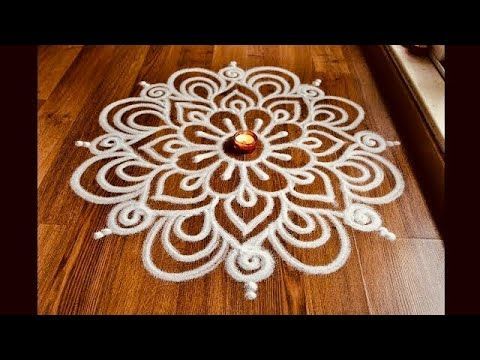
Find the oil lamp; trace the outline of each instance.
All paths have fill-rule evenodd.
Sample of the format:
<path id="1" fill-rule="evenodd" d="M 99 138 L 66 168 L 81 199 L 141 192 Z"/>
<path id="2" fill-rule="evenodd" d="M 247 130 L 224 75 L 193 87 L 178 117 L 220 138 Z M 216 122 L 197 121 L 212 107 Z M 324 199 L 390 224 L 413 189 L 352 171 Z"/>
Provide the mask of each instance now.
<path id="1" fill-rule="evenodd" d="M 233 138 L 233 144 L 235 151 L 242 153 L 250 153 L 254 151 L 257 145 L 258 139 L 255 133 L 249 130 L 242 130 L 236 132 Z"/>

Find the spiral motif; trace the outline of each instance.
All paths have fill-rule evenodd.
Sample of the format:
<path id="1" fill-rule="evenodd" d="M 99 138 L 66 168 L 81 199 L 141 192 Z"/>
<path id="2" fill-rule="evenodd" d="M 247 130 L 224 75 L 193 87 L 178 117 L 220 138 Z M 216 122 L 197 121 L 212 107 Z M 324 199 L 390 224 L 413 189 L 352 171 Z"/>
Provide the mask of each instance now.
<path id="1" fill-rule="evenodd" d="M 236 67 L 230 66 L 232 67 L 227 67 L 219 71 L 219 75 L 225 79 L 225 80 L 236 81 L 243 79 L 245 75 L 245 72 L 241 69 Z"/>
<path id="2" fill-rule="evenodd" d="M 113 208 L 110 212 L 107 221 L 108 228 L 117 234 L 124 235 L 136 233 L 142 231 L 150 226 L 154 219 L 152 212 L 142 203 L 135 201 L 128 201 L 126 202 L 120 203 Z"/>
<path id="3" fill-rule="evenodd" d="M 120 150 L 124 144 L 124 139 L 117 135 L 108 134 L 104 134 L 106 135 L 100 136 L 93 140 L 90 144 L 90 148 L 91 152 L 98 155 L 99 154 L 114 152 Z"/>
<path id="4" fill-rule="evenodd" d="M 272 274 L 274 267 L 274 260 L 268 251 L 259 247 L 244 245 L 240 248 L 231 250 L 226 261 L 226 268 L 228 273 L 235 279 L 240 282 L 258 282 L 268 277 Z"/>
<path id="5" fill-rule="evenodd" d="M 370 131 L 361 131 L 355 134 L 355 138 L 357 142 L 363 150 L 370 152 L 377 153 L 383 152 L 386 148 L 387 145 L 385 140 L 379 135 Z"/>
<path id="6" fill-rule="evenodd" d="M 325 93 L 320 89 L 312 85 L 309 85 L 305 84 L 300 86 L 299 87 L 299 91 L 298 89 L 299 94 L 307 98 L 312 99 L 320 99 L 324 97 Z"/>
<path id="7" fill-rule="evenodd" d="M 166 99 L 169 93 L 168 87 L 162 84 L 160 85 L 154 85 L 146 88 L 141 92 L 141 96 L 148 97 L 154 99 Z"/>
<path id="8" fill-rule="evenodd" d="M 346 209 L 344 213 L 344 217 L 345 223 L 356 229 L 367 232 L 372 231 L 379 229 L 382 224 L 382 220 L 377 212 L 369 206 L 361 204 L 352 204 Z"/>

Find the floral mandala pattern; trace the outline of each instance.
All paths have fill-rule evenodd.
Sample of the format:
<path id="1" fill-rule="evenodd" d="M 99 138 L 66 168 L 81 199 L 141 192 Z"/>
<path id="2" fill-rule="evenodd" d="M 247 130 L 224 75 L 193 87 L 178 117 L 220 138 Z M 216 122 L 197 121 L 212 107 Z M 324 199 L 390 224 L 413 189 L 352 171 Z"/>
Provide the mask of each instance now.
<path id="1" fill-rule="evenodd" d="M 201 277 L 223 262 L 229 275 L 245 285 L 245 297 L 251 300 L 257 297 L 258 283 L 273 274 L 275 260 L 271 251 L 267 250 L 266 243 L 289 265 L 308 274 L 326 274 L 336 271 L 345 264 L 350 253 L 350 242 L 345 226 L 364 232 L 376 232 L 392 241 L 396 236 L 382 225 L 382 218 L 372 206 L 388 203 L 400 196 L 404 188 L 403 177 L 396 167 L 380 155 L 387 147 L 399 144 L 370 131 L 354 131 L 364 119 L 364 111 L 359 105 L 345 98 L 327 95 L 319 88 L 321 81 L 317 80 L 311 85 L 301 83 L 295 74 L 279 67 L 259 67 L 243 70 L 233 62 L 217 73 L 201 68 L 182 69 L 173 74 L 166 83 L 150 84 L 143 81 L 140 96 L 123 99 L 109 105 L 100 113 L 99 122 L 106 133 L 89 142 L 77 141 L 75 145 L 88 148 L 93 156 L 78 167 L 71 178 L 71 187 L 82 198 L 97 204 L 114 204 L 107 218 L 107 226 L 93 235 L 98 239 L 110 234 L 127 235 L 149 229 L 143 247 L 142 257 L 145 268 L 154 276 L 163 280 L 179 282 Z M 323 265 L 309 265 L 296 258 L 288 247 L 311 249 L 324 246 L 334 233 L 339 238 L 339 252 L 331 262 Z M 257 134 L 261 146 L 250 156 L 240 156 L 228 151 L 228 141 L 238 129 L 250 129 Z M 175 261 L 194 265 L 192 270 L 172 272 L 160 268 L 153 259 L 152 250 L 155 243 L 161 244 L 165 252 Z M 173 242 L 174 238 L 188 245 L 204 245 L 202 249 L 190 254 L 180 251 Z M 392 185 L 388 192 L 380 195 L 375 191 L 388 175 Z M 95 173 L 96 191 L 85 183 L 89 173 Z M 192 221 L 201 224 L 200 230 L 193 234 L 186 230 Z M 337 191 L 333 185 L 333 180 L 339 184 Z M 154 122 L 144 123 L 146 117 Z"/>

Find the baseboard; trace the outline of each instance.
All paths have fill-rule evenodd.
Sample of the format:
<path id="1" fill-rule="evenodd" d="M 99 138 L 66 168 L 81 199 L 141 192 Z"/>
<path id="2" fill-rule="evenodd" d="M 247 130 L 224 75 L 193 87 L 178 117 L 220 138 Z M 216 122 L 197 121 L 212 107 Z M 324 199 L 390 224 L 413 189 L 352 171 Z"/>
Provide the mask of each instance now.
<path id="1" fill-rule="evenodd" d="M 440 232 L 444 235 L 444 213 L 445 209 L 444 198 L 445 178 L 444 174 L 445 168 L 444 154 L 413 95 L 384 46 L 364 46 L 363 51 L 374 76 L 381 88 L 388 106 L 392 115 L 392 119 L 413 166 L 417 179 Z"/>

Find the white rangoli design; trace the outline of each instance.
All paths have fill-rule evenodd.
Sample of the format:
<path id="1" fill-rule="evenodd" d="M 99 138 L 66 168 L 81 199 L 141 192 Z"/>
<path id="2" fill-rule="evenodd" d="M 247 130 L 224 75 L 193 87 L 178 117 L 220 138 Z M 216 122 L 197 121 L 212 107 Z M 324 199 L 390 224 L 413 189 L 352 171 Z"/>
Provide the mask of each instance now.
<path id="1" fill-rule="evenodd" d="M 372 131 L 353 132 L 364 119 L 364 111 L 360 106 L 345 98 L 327 95 L 319 89 L 320 80 L 314 81 L 312 85 L 302 84 L 295 74 L 279 67 L 259 67 L 243 70 L 233 62 L 217 73 L 201 68 L 182 69 L 173 74 L 166 83 L 150 84 L 143 81 L 140 96 L 123 99 L 109 105 L 100 113 L 99 122 L 106 133 L 89 142 L 77 141 L 76 145 L 88 148 L 93 155 L 76 169 L 71 179 L 72 189 L 83 198 L 96 204 L 115 204 L 108 215 L 106 228 L 93 234 L 98 239 L 110 234 L 127 235 L 150 229 L 143 245 L 143 264 L 152 275 L 163 280 L 179 282 L 201 277 L 225 262 L 227 273 L 236 280 L 245 284 L 246 299 L 255 299 L 259 282 L 272 275 L 275 261 L 266 243 L 289 265 L 308 274 L 326 274 L 336 271 L 346 263 L 351 247 L 345 225 L 364 232 L 374 231 L 393 241 L 396 236 L 382 225 L 381 216 L 370 206 L 388 203 L 400 196 L 404 188 L 404 181 L 398 169 L 379 154 L 389 146 L 399 145 L 397 141 L 387 141 Z M 330 263 L 321 265 L 305 264 L 288 251 L 288 247 L 310 249 L 323 246 L 332 236 L 335 230 L 340 243 L 338 254 Z M 229 140 L 238 129 L 250 129 L 257 134 L 261 146 L 251 156 L 237 156 L 227 149 Z M 174 260 L 196 266 L 192 271 L 172 272 L 160 269 L 152 258 L 152 246 L 159 240 L 165 252 Z M 191 246 L 206 245 L 194 254 L 184 254 L 172 243 L 174 238 Z M 85 183 L 92 176 L 82 176 L 87 172 L 96 174 L 95 180 L 101 191 L 90 191 Z M 388 173 L 391 189 L 385 194 L 376 192 Z M 202 228 L 194 235 L 185 230 L 185 224 L 194 221 Z M 154 119 L 154 124 L 141 122 L 145 118 Z M 333 180 L 340 185 L 334 190 Z M 311 235 L 312 241 L 301 240 Z"/>

